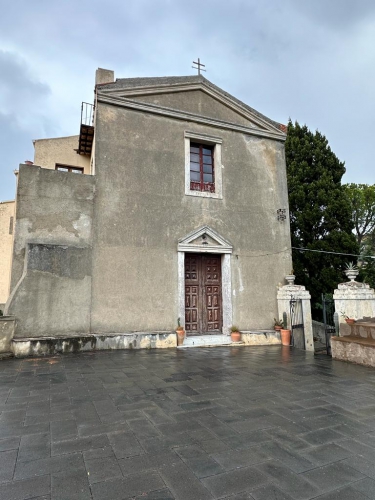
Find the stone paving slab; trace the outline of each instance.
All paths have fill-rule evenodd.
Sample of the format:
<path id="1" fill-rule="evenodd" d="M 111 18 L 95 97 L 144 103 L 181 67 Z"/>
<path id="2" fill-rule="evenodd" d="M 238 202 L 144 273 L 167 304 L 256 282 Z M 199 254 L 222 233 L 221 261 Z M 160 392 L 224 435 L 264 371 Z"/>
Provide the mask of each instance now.
<path id="1" fill-rule="evenodd" d="M 264 347 L 220 347 L 213 349 L 92 352 L 40 358 L 0 360 L 0 500 L 271 500 L 356 500 L 375 499 L 375 369 L 348 364 L 285 347 L 268 346 Z"/>

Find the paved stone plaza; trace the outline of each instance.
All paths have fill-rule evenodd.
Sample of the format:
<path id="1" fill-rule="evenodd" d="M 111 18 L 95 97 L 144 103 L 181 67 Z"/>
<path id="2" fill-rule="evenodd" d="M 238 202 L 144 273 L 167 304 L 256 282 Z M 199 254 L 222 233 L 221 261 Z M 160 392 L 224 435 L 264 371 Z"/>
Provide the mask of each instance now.
<path id="1" fill-rule="evenodd" d="M 118 500 L 122 499 L 153 500 L 203 500 L 222 498 L 236 500 L 285 500 L 289 499 L 354 500 L 375 499 L 375 370 L 332 360 L 327 357 L 276 347 L 221 347 L 209 349 L 121 351 L 92 353 L 33 359 L 13 359 L 0 361 L 0 500 L 36 499 L 41 500 Z"/>

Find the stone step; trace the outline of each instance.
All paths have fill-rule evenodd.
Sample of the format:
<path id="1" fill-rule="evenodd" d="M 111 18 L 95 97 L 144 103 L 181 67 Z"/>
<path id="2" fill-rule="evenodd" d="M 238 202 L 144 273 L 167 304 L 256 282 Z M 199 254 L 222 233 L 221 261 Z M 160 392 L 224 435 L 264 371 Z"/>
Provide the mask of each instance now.
<path id="1" fill-rule="evenodd" d="M 0 360 L 5 359 L 11 358 L 15 356 L 14 355 L 13 352 L 4 352 L 0 353 Z"/>
<path id="2" fill-rule="evenodd" d="M 191 336 L 187 336 L 184 340 L 183 345 L 177 348 L 199 347 L 220 346 L 244 344 L 241 342 L 237 342 L 233 343 L 230 336 L 226 335 L 222 335 L 218 334 L 219 335 L 211 335 Z"/>

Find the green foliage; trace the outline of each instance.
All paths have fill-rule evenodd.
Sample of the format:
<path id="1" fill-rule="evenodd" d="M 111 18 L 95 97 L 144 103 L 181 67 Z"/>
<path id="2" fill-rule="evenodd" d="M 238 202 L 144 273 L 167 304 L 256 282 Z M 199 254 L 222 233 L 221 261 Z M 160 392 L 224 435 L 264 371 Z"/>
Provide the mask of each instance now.
<path id="1" fill-rule="evenodd" d="M 371 288 L 375 288 L 375 231 L 371 234 L 366 236 L 365 237 L 362 242 L 361 249 L 361 256 L 359 260 L 360 268 L 359 279 L 364 282 L 369 284 Z"/>
<path id="2" fill-rule="evenodd" d="M 375 287 L 375 259 L 370 258 L 375 255 L 375 185 L 357 184 L 351 183 L 351 184 L 342 185 L 346 192 L 347 197 L 351 205 L 352 215 L 356 237 L 360 248 L 360 253 L 363 257 L 359 259 L 361 265 L 360 269 L 359 280 L 363 281 L 369 284 L 372 288 Z"/>
<path id="3" fill-rule="evenodd" d="M 350 203 L 355 232 L 357 237 L 358 244 L 361 246 L 367 237 L 373 233 L 375 229 L 375 185 L 357 184 L 352 183 L 350 184 L 344 184 L 343 188 Z"/>
<path id="4" fill-rule="evenodd" d="M 286 328 L 287 328 L 287 314 L 284 310 L 283 315 L 283 327 Z"/>
<path id="5" fill-rule="evenodd" d="M 355 265 L 352 261 L 345 264 L 345 271 L 357 271 L 359 266 Z"/>
<path id="6" fill-rule="evenodd" d="M 232 326 L 231 327 L 231 332 L 239 332 L 239 330 L 238 326 L 234 325 Z"/>
<path id="7" fill-rule="evenodd" d="M 358 246 L 353 232 L 353 227 L 351 207 L 341 183 L 341 179 L 345 171 L 344 163 L 339 160 L 329 147 L 327 139 L 319 132 L 312 133 L 307 127 L 289 121 L 286 145 L 286 158 L 292 243 L 293 247 L 344 253 L 358 254 Z M 305 285 L 312 295 L 313 312 L 317 318 L 321 316 L 314 310 L 314 304 L 321 302 L 321 293 L 331 293 L 343 279 L 344 264 L 351 258 L 338 255 L 293 250 L 293 264 L 297 283 Z"/>

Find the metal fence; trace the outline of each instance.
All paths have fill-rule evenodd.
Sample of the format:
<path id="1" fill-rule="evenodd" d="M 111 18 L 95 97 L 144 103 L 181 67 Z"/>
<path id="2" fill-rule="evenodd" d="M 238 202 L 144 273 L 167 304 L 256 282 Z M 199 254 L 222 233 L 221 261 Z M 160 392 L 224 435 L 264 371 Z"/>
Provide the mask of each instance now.
<path id="1" fill-rule="evenodd" d="M 292 295 L 290 302 L 291 333 L 291 345 L 297 348 L 301 349 L 305 349 L 304 321 L 303 317 L 302 300 L 300 299 L 295 299 Z"/>
<path id="2" fill-rule="evenodd" d="M 321 322 L 313 321 L 314 350 L 318 354 L 326 354 L 331 356 L 331 336 L 336 334 L 335 320 L 334 322 L 335 308 L 334 301 L 332 296 L 328 294 L 322 294 L 321 303 Z"/>

